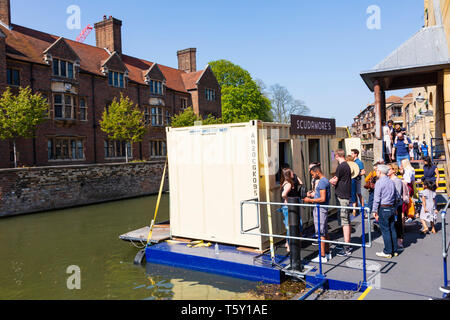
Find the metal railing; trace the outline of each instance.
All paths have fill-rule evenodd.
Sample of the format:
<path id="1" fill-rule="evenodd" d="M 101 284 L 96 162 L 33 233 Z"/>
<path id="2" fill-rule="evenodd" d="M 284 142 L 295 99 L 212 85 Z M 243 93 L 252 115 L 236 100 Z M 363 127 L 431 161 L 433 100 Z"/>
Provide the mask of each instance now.
<path id="1" fill-rule="evenodd" d="M 265 202 L 259 201 L 255 199 L 252 200 L 245 200 L 240 202 L 240 228 L 241 234 L 244 234 L 258 236 L 264 236 L 274 238 L 279 238 L 293 240 L 297 240 L 313 242 L 317 242 L 319 247 L 319 277 L 325 278 L 322 267 L 321 243 L 325 243 L 338 245 L 342 245 L 362 248 L 363 262 L 363 285 L 367 286 L 367 273 L 366 252 L 366 248 L 372 248 L 372 242 L 370 212 L 370 208 L 360 207 L 353 207 L 313 204 L 291 203 Z M 293 206 L 311 208 L 317 208 L 318 224 L 318 238 L 297 237 L 285 235 L 272 234 L 259 232 L 250 232 L 260 228 L 261 215 L 259 208 L 260 205 L 289 206 Z M 362 229 L 361 243 L 357 243 L 334 241 L 321 239 L 320 222 L 320 208 L 335 209 L 354 210 L 361 211 Z M 257 209 L 257 225 L 248 229 L 244 230 L 244 211 L 243 209 L 244 205 L 256 205 Z M 366 227 L 365 214 L 367 211 L 367 217 L 369 241 L 366 244 Z"/>
<path id="2" fill-rule="evenodd" d="M 444 287 L 448 286 L 447 263 L 448 252 L 450 245 L 450 241 L 449 243 L 447 242 L 446 229 L 446 215 L 450 204 L 450 200 L 449 199 L 445 207 L 441 212 L 442 224 L 442 246 L 443 266 L 443 275 Z"/>
<path id="3" fill-rule="evenodd" d="M 445 160 L 445 155 L 444 140 L 441 138 L 431 138 L 431 154 L 430 154 L 432 161 L 439 160 L 441 160 L 441 158 L 443 155 Z"/>

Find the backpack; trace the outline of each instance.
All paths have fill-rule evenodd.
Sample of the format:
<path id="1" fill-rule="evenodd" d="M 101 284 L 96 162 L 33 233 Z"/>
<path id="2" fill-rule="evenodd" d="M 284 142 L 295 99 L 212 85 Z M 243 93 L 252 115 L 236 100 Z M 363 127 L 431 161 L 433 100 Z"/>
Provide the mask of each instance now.
<path id="1" fill-rule="evenodd" d="M 413 147 L 416 151 L 417 150 L 419 149 L 419 144 L 416 142 L 414 142 Z"/>
<path id="2" fill-rule="evenodd" d="M 403 187 L 402 190 L 402 199 L 403 203 L 408 204 L 409 204 L 410 197 L 409 192 L 408 184 L 404 181 L 402 180 Z"/>

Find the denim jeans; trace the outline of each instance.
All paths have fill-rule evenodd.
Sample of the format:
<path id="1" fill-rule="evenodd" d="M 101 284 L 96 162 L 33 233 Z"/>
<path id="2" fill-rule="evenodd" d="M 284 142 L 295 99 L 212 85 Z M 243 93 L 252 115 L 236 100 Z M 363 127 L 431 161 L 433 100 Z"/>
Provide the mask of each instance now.
<path id="1" fill-rule="evenodd" d="M 396 157 L 397 159 L 398 166 L 401 167 L 401 162 L 403 159 L 407 159 L 410 160 L 410 156 L 408 155 L 404 156 L 398 156 Z"/>
<path id="2" fill-rule="evenodd" d="M 381 230 L 385 248 L 384 248 L 383 252 L 386 254 L 393 254 L 398 251 L 397 242 L 397 234 L 395 228 L 395 217 L 397 212 L 395 207 L 380 207 L 378 212 L 379 218 L 379 226 Z"/>
<path id="3" fill-rule="evenodd" d="M 285 227 L 287 231 L 287 236 L 289 236 L 289 217 L 288 206 L 284 206 L 280 209 L 283 215 L 283 221 L 285 225 Z M 303 231 L 302 220 L 300 216 L 300 235 Z"/>
<path id="4" fill-rule="evenodd" d="M 372 212 L 372 210 L 374 199 L 374 190 L 370 190 L 369 193 L 368 207 L 370 208 L 370 212 Z"/>
<path id="5" fill-rule="evenodd" d="M 415 150 L 413 151 L 414 155 L 414 160 L 420 160 L 420 156 L 419 151 Z"/>

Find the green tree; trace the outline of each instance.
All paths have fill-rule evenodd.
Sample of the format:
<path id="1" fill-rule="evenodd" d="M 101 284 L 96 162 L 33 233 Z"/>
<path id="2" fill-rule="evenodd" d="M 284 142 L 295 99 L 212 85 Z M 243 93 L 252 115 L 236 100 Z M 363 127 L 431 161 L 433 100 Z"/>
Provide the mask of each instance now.
<path id="1" fill-rule="evenodd" d="M 222 122 L 220 118 L 218 118 L 213 117 L 215 116 L 209 115 L 203 119 L 200 116 L 196 115 L 191 106 L 182 112 L 174 116 L 172 119 L 171 125 L 173 128 L 184 127 L 194 126 L 195 122 L 198 121 L 202 121 L 202 125 L 210 125 L 223 123 Z"/>
<path id="2" fill-rule="evenodd" d="M 124 97 L 122 93 L 119 101 L 115 98 L 109 107 L 105 108 L 100 123 L 101 130 L 107 134 L 109 139 L 113 141 L 123 141 L 129 143 L 134 143 L 142 141 L 142 138 L 146 131 L 145 125 L 143 120 L 144 118 L 144 113 L 140 110 L 138 106 L 134 106 L 133 102 L 128 97 Z M 126 146 L 126 161 L 128 164 L 128 149 Z"/>
<path id="3" fill-rule="evenodd" d="M 210 114 L 207 117 L 202 120 L 202 124 L 205 125 L 211 125 L 220 124 L 222 123 L 222 119 L 220 118 L 216 118 Z"/>
<path id="4" fill-rule="evenodd" d="M 172 117 L 171 126 L 175 128 L 182 127 L 186 127 L 193 126 L 195 122 L 200 120 L 200 117 L 195 114 L 191 106 L 190 108 L 187 108 L 182 112 Z"/>
<path id="5" fill-rule="evenodd" d="M 209 63 L 221 87 L 222 101 L 222 120 L 224 123 L 243 122 L 253 120 L 272 121 L 271 110 L 271 103 L 269 99 L 262 94 L 261 88 L 252 78 L 249 72 L 227 60 L 217 60 Z"/>
<path id="6" fill-rule="evenodd" d="M 16 140 L 21 137 L 24 138 L 33 138 L 38 125 L 46 121 L 45 117 L 48 112 L 48 102 L 38 93 L 33 95 L 29 87 L 25 88 L 21 87 L 17 96 L 13 95 L 9 88 L 4 92 L 0 99 L 0 139 L 5 140 L 9 139 L 13 141 L 14 159 L 14 166 L 17 167 L 17 161 Z"/>

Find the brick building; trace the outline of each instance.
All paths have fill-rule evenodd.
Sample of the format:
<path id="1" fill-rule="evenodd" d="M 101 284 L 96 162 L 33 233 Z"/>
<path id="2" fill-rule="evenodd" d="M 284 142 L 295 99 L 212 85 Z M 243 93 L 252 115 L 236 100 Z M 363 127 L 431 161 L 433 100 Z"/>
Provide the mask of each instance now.
<path id="1" fill-rule="evenodd" d="M 220 87 L 210 67 L 197 71 L 196 66 L 196 49 L 192 48 L 178 51 L 178 69 L 172 68 L 142 59 L 126 55 L 122 52 L 121 21 L 112 17 L 103 17 L 103 20 L 95 24 L 96 46 L 92 46 L 17 25 L 11 23 L 10 0 L 0 0 L 0 94 L 9 86 L 15 92 L 20 87 L 30 86 L 33 92 L 39 92 L 47 98 L 49 103 L 48 121 L 38 127 L 35 139 L 18 139 L 18 166 L 36 166 L 116 162 L 125 161 L 125 147 L 131 151 L 132 159 L 154 159 L 165 155 L 165 126 L 169 124 L 171 117 L 191 105 L 196 113 L 204 117 L 210 114 L 221 118 L 221 94 Z M 99 121 L 105 108 L 122 93 L 141 107 L 145 114 L 145 120 L 148 130 L 142 142 L 129 145 L 124 142 L 110 142 L 100 129 Z M 12 167 L 12 147 L 10 141 L 0 141 L 0 168 Z"/>

